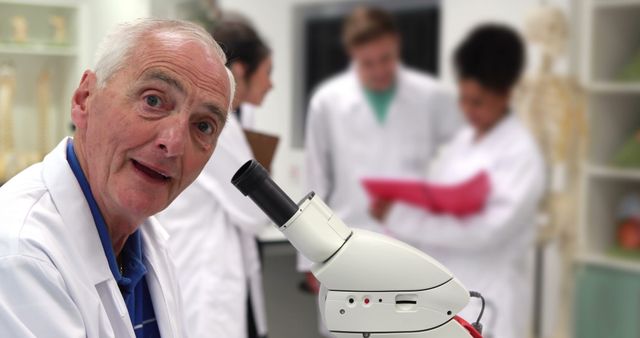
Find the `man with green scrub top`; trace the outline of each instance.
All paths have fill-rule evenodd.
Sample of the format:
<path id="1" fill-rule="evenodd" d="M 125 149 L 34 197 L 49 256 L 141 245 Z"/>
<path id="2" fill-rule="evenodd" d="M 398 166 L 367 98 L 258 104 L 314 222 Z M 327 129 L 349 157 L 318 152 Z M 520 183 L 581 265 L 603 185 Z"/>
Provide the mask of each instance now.
<path id="1" fill-rule="evenodd" d="M 457 110 L 454 96 L 446 92 L 440 84 L 431 76 L 403 66 L 400 59 L 400 39 L 397 26 L 389 13 L 378 8 L 358 7 L 344 21 L 342 41 L 352 61 L 349 69 L 333 77 L 321 85 L 314 94 L 309 105 L 306 135 L 306 168 L 307 190 L 314 190 L 344 222 L 352 226 L 379 232 L 383 231 L 381 224 L 369 215 L 369 201 L 360 183 L 364 177 L 424 177 L 427 167 L 436 149 L 454 134 L 461 122 L 461 115 Z M 297 268 L 302 271 L 309 271 L 310 263 L 301 258 Z"/>

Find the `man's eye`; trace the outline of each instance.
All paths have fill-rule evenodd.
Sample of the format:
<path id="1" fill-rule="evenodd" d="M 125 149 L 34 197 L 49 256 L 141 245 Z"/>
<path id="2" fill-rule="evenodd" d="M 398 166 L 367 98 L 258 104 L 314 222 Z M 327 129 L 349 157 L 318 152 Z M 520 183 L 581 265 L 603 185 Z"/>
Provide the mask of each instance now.
<path id="1" fill-rule="evenodd" d="M 198 122 L 197 125 L 198 130 L 205 134 L 209 135 L 213 134 L 213 128 L 211 124 L 207 122 Z"/>
<path id="2" fill-rule="evenodd" d="M 152 107 L 157 108 L 161 106 L 162 105 L 162 101 L 161 100 L 158 96 L 154 95 L 150 95 L 145 97 L 146 104 Z"/>

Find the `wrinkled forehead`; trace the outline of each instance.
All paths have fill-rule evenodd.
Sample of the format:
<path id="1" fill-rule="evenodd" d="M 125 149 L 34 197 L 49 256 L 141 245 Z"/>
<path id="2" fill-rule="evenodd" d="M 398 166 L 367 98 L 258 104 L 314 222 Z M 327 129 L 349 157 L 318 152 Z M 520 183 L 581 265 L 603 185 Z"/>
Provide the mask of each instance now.
<path id="1" fill-rule="evenodd" d="M 182 34 L 170 32 L 149 33 L 142 37 L 140 42 L 133 52 L 125 67 L 129 68 L 133 78 L 137 80 L 142 78 L 151 71 L 156 71 L 160 70 L 169 73 L 184 85 L 186 91 L 193 90 L 205 96 L 213 96 L 223 98 L 227 104 L 230 96 L 230 84 L 226 69 L 222 59 L 213 48 L 202 41 L 187 37 Z"/>
<path id="2" fill-rule="evenodd" d="M 139 42 L 142 48 L 163 48 L 178 49 L 186 46 L 199 47 L 204 51 L 212 54 L 212 56 L 216 56 L 213 46 L 201 40 L 196 39 L 195 36 L 189 36 L 185 33 L 176 31 L 159 31 L 155 32 L 149 32 L 142 35 Z"/>

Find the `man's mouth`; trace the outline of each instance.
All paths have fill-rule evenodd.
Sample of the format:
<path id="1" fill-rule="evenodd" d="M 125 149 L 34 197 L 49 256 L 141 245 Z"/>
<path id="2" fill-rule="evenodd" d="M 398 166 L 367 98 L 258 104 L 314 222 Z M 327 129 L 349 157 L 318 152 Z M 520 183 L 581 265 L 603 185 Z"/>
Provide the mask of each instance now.
<path id="1" fill-rule="evenodd" d="M 132 163 L 135 168 L 139 171 L 144 174 L 148 177 L 152 179 L 157 181 L 164 182 L 168 181 L 172 178 L 171 177 L 160 172 L 149 167 L 144 165 L 137 161 L 132 159 Z"/>

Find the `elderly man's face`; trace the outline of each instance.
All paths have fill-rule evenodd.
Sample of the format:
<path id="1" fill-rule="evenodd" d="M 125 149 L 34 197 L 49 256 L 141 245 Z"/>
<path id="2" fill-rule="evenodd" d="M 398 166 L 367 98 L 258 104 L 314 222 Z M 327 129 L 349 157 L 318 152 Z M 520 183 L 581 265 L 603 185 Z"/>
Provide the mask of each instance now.
<path id="1" fill-rule="evenodd" d="M 184 40 L 171 34 L 154 34 L 149 36 L 120 70 L 109 80 L 104 88 L 97 88 L 94 72 L 85 72 L 81 83 L 73 98 L 72 118 L 77 127 L 76 140 L 81 142 L 88 179 L 96 199 L 106 208 L 127 217 L 147 217 L 161 211 L 182 191 L 194 181 L 212 154 L 225 121 L 230 97 L 230 85 L 224 66 L 216 55 L 197 42 Z"/>

